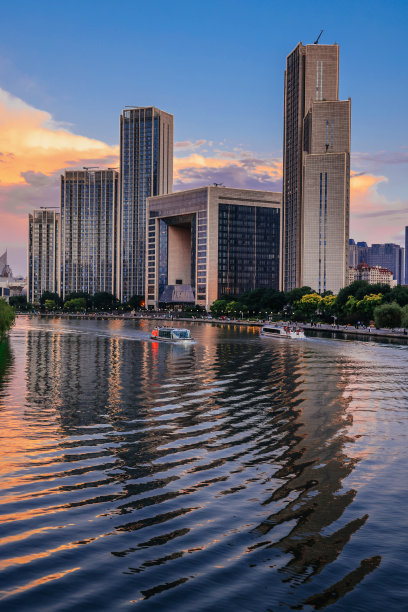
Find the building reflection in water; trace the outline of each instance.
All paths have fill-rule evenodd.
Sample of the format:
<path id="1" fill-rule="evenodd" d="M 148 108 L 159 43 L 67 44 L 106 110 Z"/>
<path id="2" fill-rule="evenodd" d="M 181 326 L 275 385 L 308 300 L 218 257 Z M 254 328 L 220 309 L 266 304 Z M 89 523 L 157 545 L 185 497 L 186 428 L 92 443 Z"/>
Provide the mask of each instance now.
<path id="1" fill-rule="evenodd" d="M 128 537 L 112 545 L 114 557 L 133 559 L 123 566 L 123 572 L 139 572 L 160 563 L 162 545 L 173 545 L 167 564 L 171 575 L 173 562 L 181 563 L 187 552 L 193 556 L 231 538 L 233 530 L 246 534 L 245 545 L 238 546 L 234 558 L 248 563 L 251 556 L 266 564 L 273 554 L 285 559 L 279 570 L 280 579 L 296 585 L 314 579 L 328 565 L 336 561 L 354 534 L 368 521 L 366 513 L 350 518 L 347 512 L 357 493 L 343 484 L 355 467 L 355 460 L 348 453 L 350 417 L 345 391 L 352 366 L 343 360 L 327 365 L 325 355 L 309 352 L 305 344 L 261 343 L 254 328 L 239 328 L 239 336 L 229 327 L 191 326 L 199 341 L 193 345 L 161 344 L 145 340 L 150 326 L 141 321 L 140 327 L 126 331 L 122 322 L 109 322 L 110 335 L 94 332 L 72 333 L 63 329 L 51 331 L 33 330 L 27 332 L 27 404 L 25 418 L 40 427 L 41 419 L 56 418 L 60 437 L 67 439 L 65 461 L 69 461 L 72 446 L 87 446 L 84 459 L 89 456 L 89 447 L 111 460 L 102 466 L 106 483 L 114 484 L 103 515 L 115 517 L 115 534 L 127 533 Z M 379 564 L 378 556 L 374 561 L 357 559 L 349 579 L 336 585 L 339 596 Z M 140 591 L 154 594 L 162 589 L 147 572 L 140 580 Z M 205 510 L 211 518 L 224 496 L 230 496 L 231 505 L 221 505 L 225 515 L 206 528 Z M 322 593 L 308 603 L 319 605 L 334 595 Z"/>

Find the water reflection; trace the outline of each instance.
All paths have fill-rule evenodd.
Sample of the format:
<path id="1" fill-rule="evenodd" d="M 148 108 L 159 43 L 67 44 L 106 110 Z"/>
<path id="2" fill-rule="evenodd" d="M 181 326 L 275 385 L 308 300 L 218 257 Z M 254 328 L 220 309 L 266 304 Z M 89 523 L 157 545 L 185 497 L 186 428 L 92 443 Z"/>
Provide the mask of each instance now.
<path id="1" fill-rule="evenodd" d="M 197 344 L 185 346 L 149 342 L 147 322 L 55 322 L 54 326 L 24 323 L 15 341 L 23 374 L 25 369 L 24 401 L 19 406 L 20 426 L 10 414 L 2 423 L 6 437 L 14 436 L 14 449 L 3 484 L 0 559 L 7 585 L 0 595 L 19 609 L 28 608 L 34 590 L 39 609 L 77 609 L 90 603 L 95 610 L 136 604 L 140 607 L 155 605 L 163 609 L 220 609 L 267 610 L 282 602 L 285 607 L 324 607 L 362 590 L 369 574 L 381 567 L 381 550 L 367 537 L 373 505 L 359 500 L 360 486 L 353 474 L 365 455 L 355 450 L 362 434 L 361 422 L 356 436 L 353 418 L 355 401 L 363 401 L 355 387 L 356 353 L 298 343 L 263 342 L 253 329 L 192 325 Z M 0 411 L 15 405 L 13 397 L 0 391 Z M 56 598 L 56 591 L 65 593 L 63 605 Z M 110 577 L 101 585 L 101 572 Z"/>

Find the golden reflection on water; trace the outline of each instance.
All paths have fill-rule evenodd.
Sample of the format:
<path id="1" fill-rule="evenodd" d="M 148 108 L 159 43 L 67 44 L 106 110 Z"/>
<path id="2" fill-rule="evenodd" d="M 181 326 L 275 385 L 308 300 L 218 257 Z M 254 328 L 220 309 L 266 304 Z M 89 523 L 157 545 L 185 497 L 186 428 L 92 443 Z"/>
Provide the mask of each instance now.
<path id="1" fill-rule="evenodd" d="M 4 492 L 1 525 L 23 525 L 19 531 L 0 538 L 0 548 L 24 543 L 28 550 L 0 557 L 1 569 L 23 564 L 36 569 L 41 558 L 55 562 L 55 573 L 46 573 L 12 592 L 27 590 L 82 569 L 81 560 L 73 570 L 62 567 L 63 552 L 98 546 L 100 556 L 123 560 L 113 571 L 116 581 L 131 573 L 138 576 L 138 591 L 146 599 L 185 583 L 188 562 L 211 554 L 214 559 L 204 562 L 221 573 L 244 563 L 246 568 L 278 566 L 273 578 L 294 587 L 316 583 L 314 606 L 330 597 L 320 579 L 326 568 L 335 567 L 370 523 L 370 506 L 355 504 L 363 482 L 353 477 L 357 465 L 373 452 L 373 442 L 356 448 L 356 442 L 369 432 L 375 433 L 376 413 L 381 407 L 381 395 L 360 382 L 370 369 L 344 351 L 339 356 L 303 343 L 268 342 L 258 338 L 257 327 L 191 324 L 195 345 L 165 345 L 148 339 L 152 323 L 115 321 L 67 325 L 56 319 L 50 326 L 40 325 L 24 328 L 24 351 L 19 344 L 15 356 L 7 345 L 0 360 L 0 471 Z M 354 588 L 372 571 L 380 566 L 381 558 L 375 546 L 354 558 L 332 583 L 338 585 L 338 599 L 347 592 L 347 573 Z M 208 569 L 191 569 L 190 582 Z M 154 571 L 156 567 L 169 569 L 168 580 Z M 262 572 L 254 575 L 254 589 L 261 579 Z M 237 571 L 237 592 L 244 582 Z M 293 592 L 288 601 L 300 605 Z M 85 535 L 75 537 L 76 528 Z"/>

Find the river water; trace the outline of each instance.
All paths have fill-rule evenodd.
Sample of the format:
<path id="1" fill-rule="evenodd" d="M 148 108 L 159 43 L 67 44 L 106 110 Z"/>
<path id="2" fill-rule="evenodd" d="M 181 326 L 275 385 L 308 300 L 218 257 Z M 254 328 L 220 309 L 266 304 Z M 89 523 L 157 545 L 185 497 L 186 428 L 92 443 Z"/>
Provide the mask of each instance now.
<path id="1" fill-rule="evenodd" d="M 264 611 L 297 610 L 398 611 L 406 609 L 408 598 L 407 459 L 408 427 L 408 347 L 314 338 L 302 342 L 259 337 L 257 328 L 191 323 L 195 343 L 188 346 L 150 342 L 151 321 L 79 321 L 26 319 L 20 316 L 7 342 L 0 345 L 0 610 L 13 611 L 143 610 L 206 611 Z"/>

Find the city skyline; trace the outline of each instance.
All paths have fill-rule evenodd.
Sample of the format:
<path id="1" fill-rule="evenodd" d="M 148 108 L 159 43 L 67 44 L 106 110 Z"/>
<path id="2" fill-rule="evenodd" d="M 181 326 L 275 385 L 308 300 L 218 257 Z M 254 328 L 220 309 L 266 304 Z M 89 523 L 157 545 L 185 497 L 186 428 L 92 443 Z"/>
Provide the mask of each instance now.
<path id="1" fill-rule="evenodd" d="M 59 176 L 64 169 L 80 168 L 84 165 L 117 166 L 119 157 L 118 113 L 126 104 L 145 105 L 154 104 L 175 116 L 174 190 L 194 188 L 214 182 L 223 182 L 226 186 L 276 191 L 281 189 L 282 161 L 283 73 L 286 57 L 300 39 L 305 44 L 312 43 L 321 27 L 325 28 L 320 42 L 326 44 L 339 43 L 341 79 L 339 97 L 351 97 L 353 102 L 352 125 L 351 236 L 369 242 L 396 242 L 403 245 L 408 208 L 404 171 L 408 158 L 404 137 L 406 117 L 403 113 L 406 85 L 400 74 L 403 38 L 399 37 L 407 8 L 402 2 L 387 8 L 385 3 L 365 3 L 353 8 L 352 25 L 342 15 L 346 10 L 329 9 L 322 3 L 316 3 L 322 23 L 316 24 L 316 10 L 312 20 L 300 2 L 292 24 L 282 8 L 273 12 L 266 2 L 256 2 L 257 11 L 242 13 L 248 3 L 235 3 L 231 16 L 231 2 L 219 2 L 216 14 L 211 2 L 205 16 L 199 8 L 176 2 L 172 15 L 166 3 L 160 3 L 165 11 L 167 32 L 160 26 L 151 60 L 158 72 L 153 80 L 149 69 L 135 62 L 135 68 L 124 79 L 124 69 L 117 65 L 115 54 L 99 64 L 87 52 L 102 34 L 96 26 L 86 41 L 80 28 L 78 50 L 67 60 L 59 52 L 61 42 L 54 36 L 39 38 L 37 34 L 63 18 L 69 32 L 74 23 L 65 8 L 47 13 L 48 2 L 35 11 L 30 3 L 23 2 L 27 10 L 19 17 L 20 31 L 27 35 L 26 45 L 33 45 L 33 53 L 22 53 L 7 31 L 2 38 L 0 51 L 7 59 L 0 63 L 0 153 L 0 250 L 9 249 L 9 259 L 16 273 L 25 273 L 27 225 L 27 213 L 41 206 L 54 206 L 59 204 Z M 188 48 L 196 41 L 188 31 L 188 24 L 196 26 L 196 39 L 203 42 L 202 54 L 190 53 Z M 74 65 L 80 50 L 93 60 L 92 69 Z M 157 23 L 147 20 L 146 30 L 134 49 L 145 43 Z M 103 100 L 96 78 L 102 68 L 106 73 L 103 85 L 109 90 Z M 388 44 L 367 46 L 367 39 L 379 37 L 381 32 Z M 203 35 L 210 23 L 214 38 L 214 51 Z M 113 44 L 128 45 L 113 33 L 107 49 Z M 5 17 L 12 23 L 18 18 L 8 6 Z M 102 2 L 102 13 L 96 20 L 100 25 L 108 6 Z M 239 34 L 245 32 L 247 44 L 238 43 Z M 88 6 L 84 19 L 85 25 L 92 16 Z M 106 70 L 112 61 L 115 65 L 115 71 Z M 135 10 L 126 2 L 130 16 Z M 55 57 L 50 57 L 50 50 L 56 47 Z M 267 36 L 265 21 L 271 29 Z"/>

